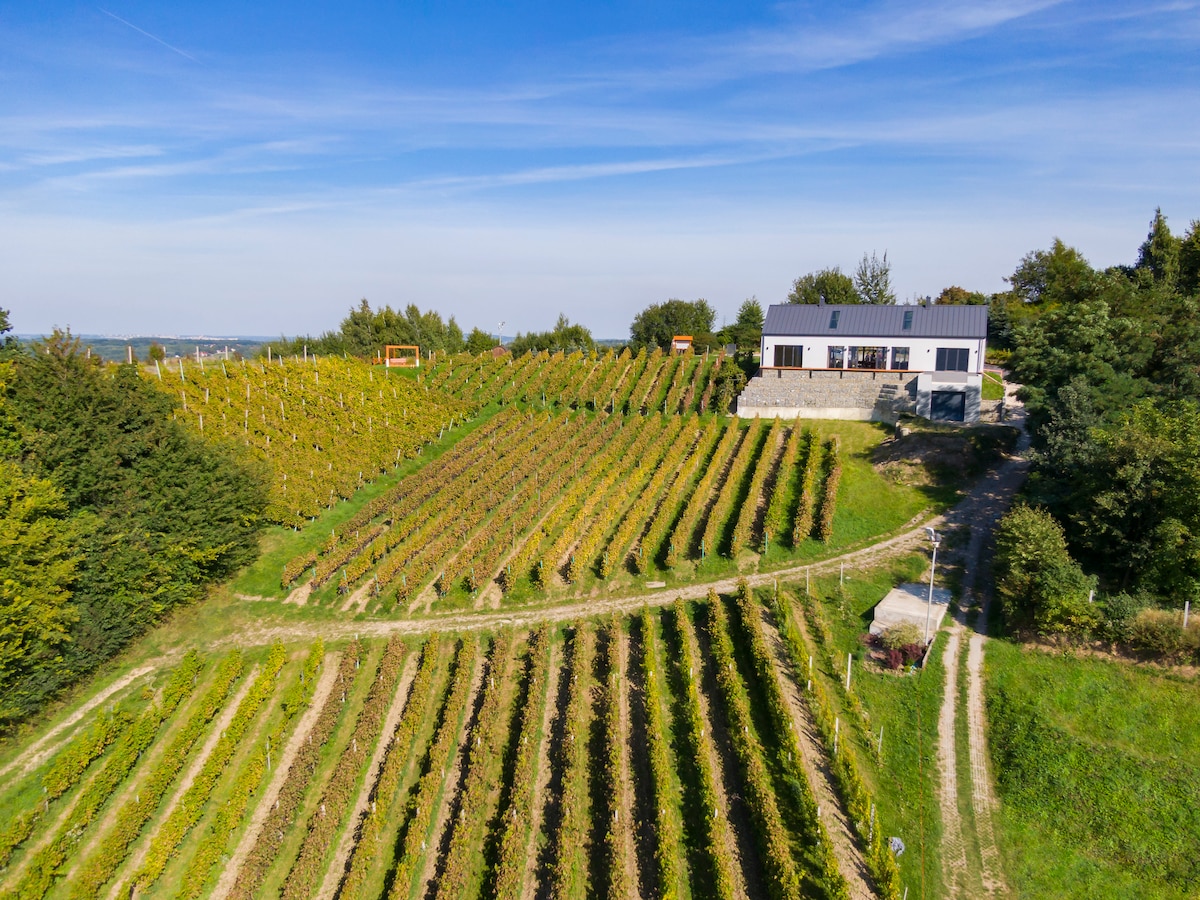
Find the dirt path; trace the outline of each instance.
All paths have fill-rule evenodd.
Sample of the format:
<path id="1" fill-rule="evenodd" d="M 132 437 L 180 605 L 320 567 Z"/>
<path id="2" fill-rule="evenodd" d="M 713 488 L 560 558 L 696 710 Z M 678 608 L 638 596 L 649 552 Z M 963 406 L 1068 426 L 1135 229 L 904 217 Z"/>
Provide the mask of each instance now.
<path id="1" fill-rule="evenodd" d="M 156 816 L 159 823 L 168 819 L 211 755 L 258 676 L 259 669 L 257 665 L 242 676 L 242 681 L 235 694 L 228 699 L 219 717 L 209 727 L 209 732 L 204 744 L 179 779 L 175 791 Z M 108 894 L 108 900 L 117 900 L 128 876 L 138 871 L 144 860 L 152 838 L 156 831 L 156 827 L 147 827 L 124 865 L 114 874 Z"/>
<path id="2" fill-rule="evenodd" d="M 225 864 L 211 896 L 211 900 L 223 900 L 227 896 L 246 857 L 255 844 L 265 821 L 275 803 L 293 764 L 296 756 L 313 729 L 337 678 L 340 654 L 332 653 L 326 655 L 322 665 L 322 673 L 316 685 L 309 705 L 277 761 L 273 777 L 255 807 L 249 823 L 232 855 Z"/>
<path id="3" fill-rule="evenodd" d="M 943 661 L 946 672 L 942 705 L 939 712 L 937 745 L 939 782 L 938 798 L 943 826 L 942 855 L 943 880 L 952 897 L 959 896 L 964 887 L 960 882 L 967 871 L 966 847 L 962 820 L 958 806 L 957 756 L 956 747 L 956 725 L 961 628 L 954 626 L 950 631 L 944 650 Z"/>
<path id="4" fill-rule="evenodd" d="M 799 577 L 807 570 L 814 574 L 837 570 L 841 564 L 851 565 L 856 563 L 873 565 L 921 546 L 927 541 L 924 529 L 926 525 L 941 525 L 943 518 L 921 515 L 907 523 L 904 531 L 875 544 L 815 563 L 795 566 L 770 572 L 731 576 L 719 580 L 606 599 L 582 598 L 568 604 L 478 612 L 457 612 L 401 620 L 296 622 L 285 624 L 249 625 L 232 635 L 211 642 L 210 648 L 261 646 L 278 640 L 293 641 L 321 636 L 328 640 L 347 638 L 355 635 L 386 636 L 393 634 L 422 634 L 432 631 L 492 630 L 506 626 L 528 629 L 544 622 L 566 622 L 618 612 L 629 613 L 643 608 L 663 606 L 678 598 L 703 599 L 711 588 L 719 593 L 730 594 L 736 591 L 740 579 L 745 578 L 751 587 L 768 586 L 775 581 Z"/>
<path id="5" fill-rule="evenodd" d="M 407 705 L 408 692 L 416 673 L 420 653 L 409 653 L 405 660 L 395 693 L 357 798 L 350 815 L 347 819 L 336 849 L 316 896 L 320 900 L 332 900 L 343 875 L 350 853 L 355 841 L 358 824 L 366 814 L 372 789 L 379 776 L 392 736 Z M 421 698 L 413 698 L 415 702 L 420 702 Z"/>
<path id="6" fill-rule="evenodd" d="M 0 767 L 0 779 L 11 771 L 20 768 L 15 777 L 19 778 L 27 774 L 59 750 L 71 739 L 69 735 L 60 742 L 46 746 L 59 734 L 75 724 L 89 712 L 138 679 L 160 668 L 166 660 L 159 660 L 157 664 L 148 664 L 129 672 L 95 695 L 69 716 L 50 730 L 12 760 Z M 3 783 L 2 788 L 8 788 L 10 783 Z"/>
<path id="7" fill-rule="evenodd" d="M 876 896 L 870 887 L 868 870 L 844 808 L 838 799 L 829 762 L 810 709 L 802 699 L 800 687 L 793 678 L 787 675 L 790 665 L 783 643 L 766 610 L 761 609 L 763 628 L 775 662 L 775 671 L 789 709 L 802 756 L 802 763 L 815 799 L 821 812 L 821 824 L 829 835 L 838 863 L 838 868 L 847 883 L 851 900 L 871 900 Z"/>
<path id="8" fill-rule="evenodd" d="M 992 819 L 997 805 L 989 769 L 983 690 L 983 663 L 992 591 L 988 569 L 994 530 L 1028 475 L 1029 434 L 1024 429 L 1025 410 L 1015 396 L 1020 386 L 1007 382 L 1005 403 L 1011 423 L 1022 429 L 1016 452 L 974 486 L 965 499 L 944 517 L 947 527 L 969 527 L 971 536 L 963 556 L 962 601 L 950 625 L 945 658 L 945 688 L 939 720 L 939 800 L 944 826 L 943 864 L 950 898 L 1006 895 L 1006 890 Z M 958 762 L 955 745 L 962 635 L 969 634 L 966 658 L 967 678 L 966 713 L 972 817 L 974 821 L 975 845 L 967 847 L 958 800 Z M 964 885 L 956 874 L 973 879 L 965 866 L 968 849 L 981 860 L 979 882 Z M 978 597 L 980 608 L 973 630 L 967 625 L 966 607 Z"/>

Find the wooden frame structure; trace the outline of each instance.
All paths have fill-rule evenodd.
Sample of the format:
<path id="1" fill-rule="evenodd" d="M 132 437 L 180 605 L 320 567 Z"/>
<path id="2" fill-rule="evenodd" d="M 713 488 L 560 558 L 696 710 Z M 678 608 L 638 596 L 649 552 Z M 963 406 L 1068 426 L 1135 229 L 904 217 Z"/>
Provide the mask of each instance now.
<path id="1" fill-rule="evenodd" d="M 418 345 L 385 345 L 383 357 L 377 357 L 376 364 L 381 364 L 389 368 L 393 367 L 420 368 L 420 351 Z M 412 351 L 410 354 L 402 351 Z"/>

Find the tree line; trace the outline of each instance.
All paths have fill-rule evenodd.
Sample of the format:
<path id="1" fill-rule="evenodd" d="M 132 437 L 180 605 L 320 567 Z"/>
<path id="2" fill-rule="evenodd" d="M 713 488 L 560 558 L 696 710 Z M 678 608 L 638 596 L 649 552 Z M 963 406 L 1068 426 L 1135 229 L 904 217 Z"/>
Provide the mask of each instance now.
<path id="1" fill-rule="evenodd" d="M 1159 209 L 1133 264 L 1097 270 L 1077 251 L 1057 239 L 1049 249 L 1027 254 L 1008 281 L 1012 290 L 991 300 L 991 315 L 999 341 L 1011 348 L 1011 376 L 1021 384 L 1033 445 L 1033 465 L 1025 496 L 1026 503 L 1002 523 L 997 557 L 1000 596 L 1012 624 L 1044 633 L 1060 632 L 1125 640 L 1159 620 L 1180 631 L 1170 614 L 1156 615 L 1153 609 L 1177 610 L 1200 599 L 1200 316 L 1200 221 L 1193 221 L 1184 236 L 1174 235 Z"/>
<path id="2" fill-rule="evenodd" d="M 173 400 L 140 377 L 136 365 L 107 366 L 84 355 L 77 340 L 58 332 L 30 349 L 7 339 L 0 354 L 0 587 L 0 731 L 9 728 L 117 652 L 172 609 L 200 597 L 206 585 L 224 578 L 254 557 L 259 520 L 267 498 L 264 474 L 233 450 L 206 443 L 172 419 Z M 7 313 L 0 309 L 0 332 L 8 329 Z"/>

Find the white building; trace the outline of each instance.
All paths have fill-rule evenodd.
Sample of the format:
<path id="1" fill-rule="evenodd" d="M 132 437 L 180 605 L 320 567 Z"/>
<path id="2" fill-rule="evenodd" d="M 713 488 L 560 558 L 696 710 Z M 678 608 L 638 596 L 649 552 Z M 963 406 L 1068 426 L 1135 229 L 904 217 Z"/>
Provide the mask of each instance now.
<path id="1" fill-rule="evenodd" d="M 768 308 L 761 344 L 761 369 L 738 401 L 738 415 L 762 414 L 835 418 L 885 419 L 903 390 L 914 403 L 918 415 L 945 421 L 978 421 L 987 331 L 987 308 L 983 306 L 903 306 L 778 304 Z"/>

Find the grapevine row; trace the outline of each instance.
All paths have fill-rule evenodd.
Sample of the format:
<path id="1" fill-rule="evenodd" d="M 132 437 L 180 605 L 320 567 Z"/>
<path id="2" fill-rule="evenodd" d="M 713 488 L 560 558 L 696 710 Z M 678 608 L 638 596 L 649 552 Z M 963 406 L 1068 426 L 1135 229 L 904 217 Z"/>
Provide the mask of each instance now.
<path id="1" fill-rule="evenodd" d="M 607 875 L 606 896 L 611 900 L 621 900 L 629 895 L 629 886 L 623 855 L 624 835 L 632 824 L 619 822 L 622 791 L 621 771 L 623 756 L 623 737 L 620 712 L 621 678 L 619 647 L 622 631 L 619 619 L 615 615 L 605 629 L 603 670 L 605 674 L 602 703 L 603 713 L 602 725 L 604 753 L 603 759 L 599 761 L 603 796 L 597 815 L 603 816 L 604 856 Z"/>
<path id="2" fill-rule="evenodd" d="M 819 822 L 817 806 L 801 763 L 803 757 L 792 717 L 778 680 L 772 656 L 767 646 L 759 611 L 745 579 L 740 579 L 735 599 L 739 619 L 746 638 L 757 681 L 765 697 L 765 710 L 777 748 L 778 764 L 794 785 L 802 785 L 806 789 L 793 791 L 791 796 L 799 802 L 803 827 L 808 830 L 807 839 L 816 845 L 821 866 L 821 878 L 830 896 L 845 896 L 849 888 L 838 870 L 836 858 L 828 834 Z"/>
<path id="3" fill-rule="evenodd" d="M 255 842 L 239 870 L 227 900 L 248 900 L 255 895 L 270 867 L 276 859 L 282 847 L 285 830 L 290 827 L 309 787 L 325 746 L 332 736 L 345 708 L 345 692 L 351 691 L 360 671 L 361 644 L 356 640 L 347 647 L 340 660 L 335 689 L 331 690 L 323 704 L 306 742 L 302 744 L 277 795 L 276 802 L 264 820 Z"/>
<path id="4" fill-rule="evenodd" d="M 790 521 L 788 504 L 795 499 L 795 487 L 797 472 L 797 466 L 803 435 L 798 417 L 790 429 L 779 465 L 772 493 L 764 520 L 764 538 L 769 541 L 769 535 L 775 535 L 777 540 L 782 540 Z"/>
<path id="5" fill-rule="evenodd" d="M 848 741 L 838 742 L 838 752 L 834 753 L 835 719 L 828 696 L 819 680 L 813 678 L 805 696 L 830 760 L 830 769 L 838 792 L 862 844 L 866 849 L 865 862 L 876 888 L 883 900 L 900 900 L 901 892 L 898 867 L 890 849 L 882 836 L 881 830 L 870 826 L 870 811 L 875 803 L 860 773 Z M 781 595 L 775 598 L 771 610 L 793 670 L 797 674 L 805 670 L 811 652 L 787 608 L 787 600 Z"/>
<path id="6" fill-rule="evenodd" d="M 792 533 L 792 541 L 793 547 L 799 546 L 811 534 L 816 513 L 817 487 L 821 464 L 821 450 L 819 441 L 815 433 L 809 431 L 804 469 L 801 476 L 798 500 Z"/>
<path id="7" fill-rule="evenodd" d="M 465 644 L 457 662 L 449 695 L 426 759 L 425 769 L 407 805 L 404 840 L 396 863 L 389 898 L 403 900 L 409 896 L 413 880 L 424 858 L 438 798 L 442 790 L 457 744 L 457 738 L 471 691 L 477 645 L 473 640 Z M 487 691 L 499 693 L 493 678 Z"/>
<path id="8" fill-rule="evenodd" d="M 768 477 L 774 470 L 770 464 L 773 460 L 775 447 L 782 427 L 777 416 L 769 429 L 756 465 L 753 470 L 748 490 L 738 513 L 730 544 L 730 556 L 734 558 L 740 549 L 751 549 L 754 537 L 754 526 L 759 512 L 759 502 L 763 497 L 764 486 Z"/>
<path id="9" fill-rule="evenodd" d="M 349 745 L 343 749 L 316 806 L 307 821 L 304 838 L 284 881 L 280 900 L 308 900 L 322 875 L 328 849 L 350 811 L 360 774 L 381 734 L 399 679 L 406 648 L 398 636 L 393 635 L 389 640 L 365 701 L 357 716 Z M 422 704 L 413 700 L 428 692 L 437 658 L 437 636 L 432 634 L 425 643 L 420 668 L 413 682 L 406 711 Z"/>
<path id="10" fill-rule="evenodd" d="M 191 692 L 201 667 L 197 654 L 189 653 L 172 676 L 165 690 L 160 704 L 153 704 L 144 711 L 113 747 L 103 767 L 81 792 L 65 821 L 61 822 L 52 840 L 36 853 L 14 894 L 17 898 L 41 898 L 47 893 L 82 832 L 86 829 L 102 806 L 133 769 L 141 754 L 150 746 L 162 725 Z"/>
<path id="11" fill-rule="evenodd" d="M 768 894 L 776 900 L 797 900 L 801 895 L 800 876 L 796 869 L 787 833 L 772 790 L 770 776 L 763 761 L 761 744 L 751 730 L 750 704 L 745 688 L 735 666 L 723 603 L 715 591 L 709 590 L 707 606 L 709 633 L 717 682 L 729 722 L 729 734 L 742 776 L 761 857 L 764 863 Z"/>
<path id="12" fill-rule="evenodd" d="M 527 699 L 520 713 L 515 758 L 508 802 L 504 809 L 495 866 L 494 885 L 491 895 L 499 900 L 513 900 L 521 895 L 529 831 L 531 826 L 538 747 L 537 736 L 544 712 L 550 649 L 548 626 L 542 625 L 529 642 L 529 667 Z"/>
<path id="13" fill-rule="evenodd" d="M 700 704 L 696 670 L 696 659 L 689 625 L 683 602 L 677 599 L 670 610 L 679 645 L 677 665 L 684 688 L 681 713 L 676 720 L 681 725 L 688 754 L 696 766 L 698 805 L 703 812 L 699 844 L 708 849 L 709 876 L 712 894 L 720 900 L 730 900 L 735 896 L 734 873 L 735 863 L 730 852 L 731 836 L 727 819 L 722 816 L 716 789 L 716 774 L 712 762 L 711 738 L 706 738 L 706 727 Z"/>
<path id="14" fill-rule="evenodd" d="M 734 511 L 735 506 L 748 472 L 760 449 L 763 420 L 757 416 L 752 421 L 730 466 L 718 495 L 709 512 L 706 520 L 701 543 L 702 551 L 715 556 L 720 551 L 726 526 Z M 729 556 L 735 555 L 731 548 Z"/>
<path id="15" fill-rule="evenodd" d="M 478 872 L 477 850 L 483 826 L 489 817 L 488 803 L 497 779 L 498 759 L 503 749 L 505 721 L 501 714 L 504 687 L 511 680 L 513 639 L 511 632 L 506 631 L 494 640 L 488 666 L 488 679 L 483 689 L 483 699 L 473 727 L 466 737 L 465 774 L 460 788 L 457 820 L 450 823 L 451 837 L 443 869 L 436 882 L 436 897 L 458 897 L 464 894 L 470 881 Z"/>
<path id="16" fill-rule="evenodd" d="M 223 705 L 233 684 L 241 674 L 244 664 L 240 653 L 234 651 L 226 656 L 218 667 L 212 683 L 183 727 L 173 740 L 152 772 L 137 786 L 134 798 L 123 805 L 100 841 L 99 847 L 79 868 L 71 882 L 70 897 L 74 900 L 95 897 L 100 887 L 109 880 L 126 857 L 128 850 L 183 765 L 189 751 L 204 732 L 209 721 Z"/>
<path id="17" fill-rule="evenodd" d="M 659 900 L 676 900 L 680 895 L 680 883 L 684 873 L 678 853 L 681 838 L 676 817 L 667 811 L 676 807 L 677 799 L 672 789 L 672 765 L 668 749 L 663 710 L 663 678 L 660 672 L 655 617 L 644 609 L 639 616 L 643 648 L 642 660 L 647 749 L 650 773 L 650 799 L 654 812 L 655 858 Z"/>
<path id="18" fill-rule="evenodd" d="M 590 690 L 594 649 L 594 633 L 585 623 L 576 627 L 572 642 L 571 681 L 565 717 L 563 756 L 562 792 L 559 802 L 561 813 L 555 843 L 556 851 L 551 874 L 551 897 L 560 900 L 581 896 L 585 893 L 588 849 L 588 740 L 591 718 Z"/>
<path id="19" fill-rule="evenodd" d="M 266 738 L 265 745 L 258 747 L 234 781 L 229 795 L 216 812 L 203 837 L 196 847 L 185 871 L 176 897 L 190 900 L 200 894 L 208 880 L 211 871 L 224 852 L 231 835 L 235 833 L 253 794 L 269 772 L 271 748 L 278 749 L 292 722 L 311 700 L 317 673 L 324 660 L 325 652 L 323 641 L 318 637 L 302 666 L 300 679 L 293 683 L 282 699 L 282 715 Z"/>
<path id="20" fill-rule="evenodd" d="M 156 832 L 141 866 L 122 888 L 120 896 L 129 897 L 153 884 L 159 877 L 185 836 L 201 817 L 205 806 L 246 731 L 262 706 L 274 692 L 278 673 L 288 657 L 282 644 L 276 643 L 272 647 L 260 674 L 239 706 L 229 724 L 201 769 L 167 819 Z"/>
<path id="21" fill-rule="evenodd" d="M 713 456 L 714 448 L 724 433 L 727 426 L 719 420 L 713 417 L 704 428 L 694 450 L 683 465 L 646 527 L 644 535 L 638 540 L 631 556 L 635 570 L 640 573 L 647 569 L 672 528 L 681 509 L 689 500 L 689 489 L 697 475 Z"/>
<path id="22" fill-rule="evenodd" d="M 710 502 L 713 485 L 726 467 L 726 461 L 734 452 L 742 433 L 735 423 L 727 427 L 710 461 L 702 474 L 670 536 L 665 560 L 668 567 L 673 567 L 682 559 L 689 555 L 692 539 L 699 522 Z"/>
<path id="23" fill-rule="evenodd" d="M 364 895 L 366 882 L 374 868 L 391 857 L 390 850 L 395 837 L 390 825 L 393 819 L 393 810 L 400 802 L 400 784 L 421 724 L 430 713 L 429 706 L 436 700 L 431 689 L 433 670 L 439 650 L 439 643 L 432 640 L 426 643 L 420 670 L 410 690 L 408 702 L 389 743 L 377 779 L 371 791 L 371 805 L 358 824 L 358 839 L 353 848 L 348 867 L 338 891 L 339 897 L 354 898 Z M 467 678 L 473 669 L 476 646 L 474 640 L 462 643 L 455 657 L 453 683 L 456 688 L 467 671 Z M 443 717 L 454 701 L 454 686 L 443 706 Z"/>
<path id="24" fill-rule="evenodd" d="M 832 537 L 833 527 L 833 519 L 836 508 L 837 493 L 841 475 L 841 465 L 840 442 L 837 435 L 832 435 L 827 444 L 827 471 L 822 494 L 821 508 L 817 526 L 817 535 L 820 540 L 827 542 Z"/>

